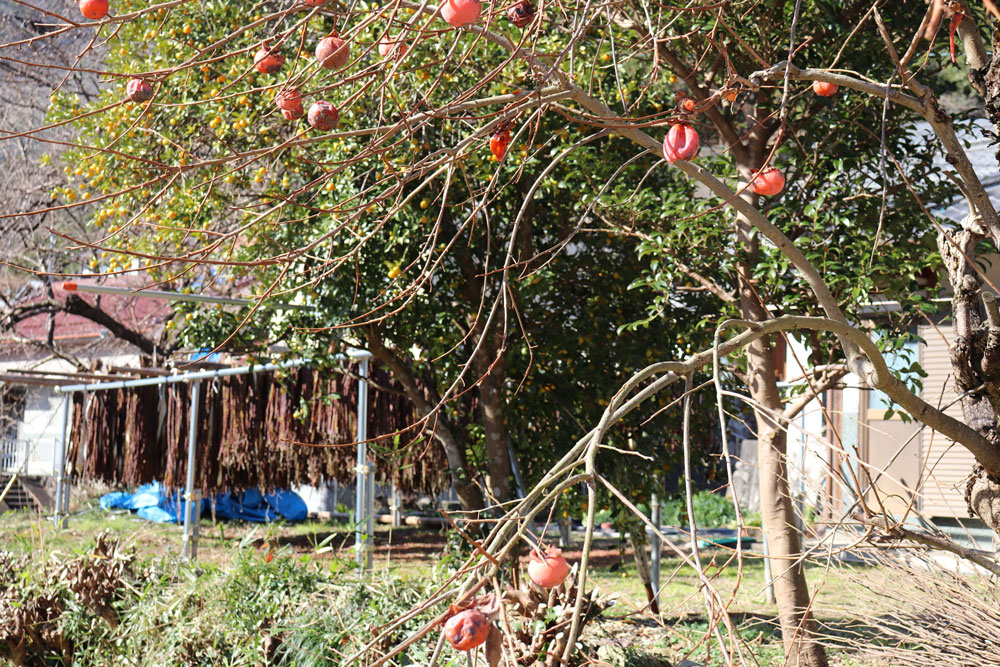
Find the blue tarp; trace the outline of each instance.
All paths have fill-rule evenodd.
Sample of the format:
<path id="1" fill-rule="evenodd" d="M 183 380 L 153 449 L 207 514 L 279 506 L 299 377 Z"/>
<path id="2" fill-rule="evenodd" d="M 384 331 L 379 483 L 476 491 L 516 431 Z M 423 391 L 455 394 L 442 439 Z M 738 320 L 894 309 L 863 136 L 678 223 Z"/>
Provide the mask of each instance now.
<path id="1" fill-rule="evenodd" d="M 305 503 L 299 495 L 291 491 L 283 490 L 270 494 L 264 495 L 257 489 L 251 489 L 236 495 L 226 493 L 218 494 L 214 500 L 215 512 L 217 517 L 257 522 L 269 522 L 282 518 L 293 521 L 302 520 L 307 517 L 308 511 Z"/>
<path id="2" fill-rule="evenodd" d="M 100 506 L 105 509 L 125 509 L 135 511 L 140 517 L 153 521 L 163 523 L 181 523 L 183 512 L 179 510 L 180 492 L 168 495 L 159 483 L 154 482 L 139 487 L 134 493 L 120 492 L 112 492 L 101 497 Z M 203 500 L 201 510 L 206 508 Z"/>
<path id="3" fill-rule="evenodd" d="M 299 495 L 291 491 L 283 490 L 265 495 L 255 488 L 239 494 L 219 493 L 213 501 L 201 500 L 201 513 L 209 511 L 214 503 L 216 517 L 256 522 L 268 522 L 280 519 L 295 521 L 305 519 L 308 513 L 305 503 Z M 179 491 L 169 496 L 158 482 L 140 486 L 134 493 L 118 492 L 109 493 L 101 497 L 100 506 L 105 509 L 123 509 L 134 510 L 141 518 L 162 523 L 181 523 L 183 514 Z"/>

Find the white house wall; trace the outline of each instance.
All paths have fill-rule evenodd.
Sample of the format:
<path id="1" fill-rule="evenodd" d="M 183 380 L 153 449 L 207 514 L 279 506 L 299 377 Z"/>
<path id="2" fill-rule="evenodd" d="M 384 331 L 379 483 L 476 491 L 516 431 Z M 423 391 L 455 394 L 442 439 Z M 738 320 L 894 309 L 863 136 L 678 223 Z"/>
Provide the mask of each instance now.
<path id="1" fill-rule="evenodd" d="M 26 474 L 34 476 L 50 476 L 56 473 L 56 460 L 57 444 L 61 436 L 64 400 L 62 396 L 56 395 L 52 387 L 28 386 L 25 393 L 25 402 L 23 419 L 18 428 L 17 437 L 19 443 L 26 443 L 28 452 Z"/>
<path id="2" fill-rule="evenodd" d="M 62 432 L 63 395 L 57 394 L 53 386 L 17 385 L 25 390 L 24 414 L 17 431 L 18 449 L 26 444 L 28 453 L 26 474 L 32 476 L 53 476 L 56 471 L 56 457 Z M 51 360 L 42 364 L 13 361 L 0 362 L 0 373 L 8 372 L 12 369 L 29 369 L 39 371 L 72 372 L 77 369 L 64 360 Z M 105 367 L 137 365 L 138 355 L 120 355 L 101 358 Z"/>
<path id="3" fill-rule="evenodd" d="M 819 400 L 812 400 L 789 427 L 787 449 L 788 467 L 792 492 L 810 506 L 821 507 L 826 490 L 828 446 L 826 442 L 825 423 L 823 407 Z M 799 362 L 805 363 L 809 353 L 808 348 L 792 336 L 789 336 L 790 347 L 786 353 L 785 377 L 801 377 L 802 373 Z"/>
<path id="4" fill-rule="evenodd" d="M 964 483 L 975 463 L 974 458 L 968 450 L 955 444 L 940 434 L 926 429 L 920 434 L 925 469 L 922 499 L 924 514 L 930 516 L 968 517 L 968 513 L 964 495 Z M 923 380 L 923 398 L 932 405 L 944 407 L 946 413 L 961 421 L 963 417 L 952 377 L 952 368 L 946 343 L 941 338 L 941 334 L 950 339 L 951 326 L 939 327 L 940 334 L 928 325 L 919 328 L 919 335 L 929 344 L 921 347 L 921 365 L 928 375 Z"/>

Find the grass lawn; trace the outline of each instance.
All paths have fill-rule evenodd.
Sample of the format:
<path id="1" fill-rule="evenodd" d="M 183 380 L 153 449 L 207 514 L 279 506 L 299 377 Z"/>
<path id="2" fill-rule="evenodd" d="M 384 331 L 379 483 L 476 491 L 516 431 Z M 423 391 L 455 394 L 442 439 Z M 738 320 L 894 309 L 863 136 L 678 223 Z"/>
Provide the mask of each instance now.
<path id="1" fill-rule="evenodd" d="M 659 618 L 647 612 L 646 592 L 637 575 L 634 560 L 617 540 L 604 539 L 595 544 L 591 579 L 604 594 L 616 596 L 619 600 L 591 630 L 600 641 L 623 650 L 664 651 L 675 658 L 693 650 L 692 659 L 705 660 L 704 647 L 698 645 L 706 626 L 704 602 L 696 574 L 678 558 L 664 558 L 661 565 L 663 576 Z M 26 512 L 12 512 L 0 517 L 0 550 L 42 558 L 55 554 L 65 556 L 89 550 L 98 534 L 106 530 L 135 548 L 141 559 L 180 554 L 182 526 L 147 522 L 129 514 L 109 514 L 96 507 L 96 501 L 85 501 L 77 508 L 66 529 L 56 530 L 51 522 Z M 311 520 L 292 524 L 246 524 L 202 520 L 200 526 L 199 560 L 224 568 L 230 565 L 240 543 L 263 544 L 264 540 L 280 545 L 281 551 L 316 560 L 352 557 L 354 535 L 349 524 Z M 759 559 L 747 558 L 741 570 L 734 564 L 724 567 L 727 553 L 708 551 L 703 553 L 707 574 L 724 599 L 734 598 L 729 612 L 762 664 L 780 664 L 780 641 L 773 635 L 774 606 L 765 601 L 763 565 Z M 406 575 L 427 575 L 438 560 L 447 538 L 441 531 L 381 525 L 377 526 L 375 564 L 378 569 Z M 806 572 L 815 598 L 813 607 L 821 620 L 837 625 L 852 611 L 854 578 L 880 576 L 873 568 L 823 567 L 809 564 Z M 565 551 L 571 563 L 579 558 L 579 546 Z M 835 656 L 835 664 L 852 665 L 849 655 Z M 717 657 L 709 656 L 709 664 L 717 664 Z"/>
<path id="2" fill-rule="evenodd" d="M 134 547 L 144 557 L 180 553 L 183 531 L 180 525 L 151 523 L 130 514 L 102 512 L 95 503 L 78 508 L 65 529 L 56 530 L 52 522 L 27 512 L 10 512 L 0 517 L 0 551 L 37 554 L 86 552 L 93 544 L 96 535 L 106 530 Z M 348 557 L 353 554 L 354 534 L 349 523 L 312 520 L 292 523 L 254 524 L 221 521 L 217 523 L 203 517 L 199 529 L 199 560 L 225 565 L 232 556 L 234 547 L 245 539 L 261 544 L 269 540 L 299 553 Z M 397 569 L 417 574 L 429 571 L 445 543 L 444 534 L 436 530 L 376 525 L 374 567 Z M 595 540 L 590 576 L 605 593 L 617 595 L 620 601 L 613 613 L 623 615 L 638 612 L 647 606 L 646 590 L 638 577 L 630 549 L 624 549 L 617 540 Z M 702 553 L 707 573 L 715 587 L 726 600 L 735 592 L 732 613 L 769 615 L 775 612 L 774 606 L 766 603 L 762 560 L 745 557 L 741 572 L 734 562 L 725 567 L 729 553 L 709 550 Z M 687 616 L 705 613 L 697 574 L 677 557 L 662 558 L 660 608 L 665 616 Z M 826 568 L 809 563 L 806 574 L 814 594 L 817 613 L 841 614 L 852 609 L 847 585 L 857 569 L 844 570 L 842 565 Z M 565 551 L 571 563 L 578 554 L 581 537 L 574 534 L 574 548 Z"/>

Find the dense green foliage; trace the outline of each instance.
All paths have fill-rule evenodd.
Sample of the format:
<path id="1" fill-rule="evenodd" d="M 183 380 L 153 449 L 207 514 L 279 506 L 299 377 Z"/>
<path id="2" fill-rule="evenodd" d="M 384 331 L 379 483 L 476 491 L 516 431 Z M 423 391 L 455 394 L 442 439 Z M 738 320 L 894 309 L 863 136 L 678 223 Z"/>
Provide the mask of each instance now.
<path id="1" fill-rule="evenodd" d="M 85 598 L 71 590 L 70 575 L 54 558 L 45 563 L 7 557 L 0 593 L 0 610 L 8 603 L 34 609 L 40 599 L 62 609 L 50 630 L 39 633 L 50 641 L 48 650 L 40 650 L 38 640 L 27 640 L 30 660 L 57 658 L 57 636 L 76 665 L 140 664 L 231 665 L 342 665 L 344 657 L 361 649 L 370 638 L 367 630 L 413 608 L 434 589 L 436 579 L 383 573 L 359 581 L 353 562 L 327 558 L 318 560 L 281 549 L 269 563 L 262 552 L 247 542 L 235 549 L 228 565 L 188 564 L 168 558 L 145 559 L 132 563 L 122 576 L 111 581 L 108 597 L 117 625 L 112 626 L 81 601 Z M 395 636 L 400 638 L 422 626 L 434 614 L 430 610 L 415 615 L 400 626 Z M 405 665 L 425 660 L 434 643 L 418 642 L 404 656 Z M 459 664 L 464 659 L 449 650 L 443 664 Z M 0 658 L 14 649 L 4 643 L 5 635 L 0 636 Z M 4 631 L 16 632 L 16 624 Z"/>
<path id="2" fill-rule="evenodd" d="M 693 506 L 695 517 L 698 527 L 712 528 L 735 525 L 736 517 L 732 499 L 720 494 L 705 491 L 701 491 L 693 495 Z M 673 498 L 663 503 L 662 514 L 663 522 L 668 525 L 684 526 L 689 524 L 685 498 Z"/>

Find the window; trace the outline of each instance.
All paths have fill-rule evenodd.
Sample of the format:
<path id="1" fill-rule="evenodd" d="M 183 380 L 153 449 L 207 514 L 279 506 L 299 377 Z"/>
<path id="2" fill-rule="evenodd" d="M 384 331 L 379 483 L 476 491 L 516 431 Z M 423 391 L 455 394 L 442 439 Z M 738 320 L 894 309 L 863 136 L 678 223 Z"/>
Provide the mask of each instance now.
<path id="1" fill-rule="evenodd" d="M 889 368 L 897 378 L 909 385 L 912 381 L 921 377 L 922 373 L 919 368 L 919 340 L 916 334 L 916 330 L 912 329 L 902 346 L 894 350 L 883 352 L 884 358 Z M 883 392 L 873 389 L 868 392 L 868 406 L 869 410 L 885 411 L 891 408 L 892 402 Z M 883 334 L 876 332 L 873 337 L 877 341 Z"/>

